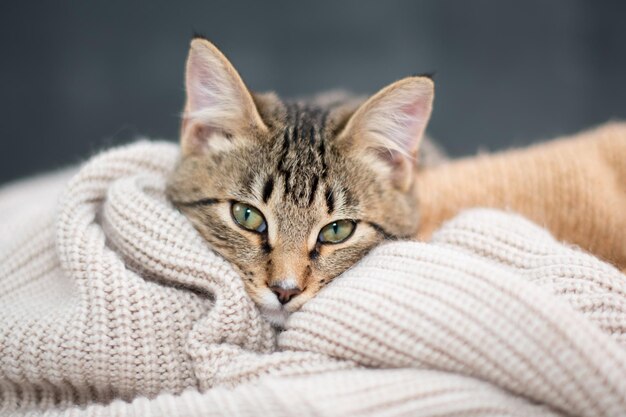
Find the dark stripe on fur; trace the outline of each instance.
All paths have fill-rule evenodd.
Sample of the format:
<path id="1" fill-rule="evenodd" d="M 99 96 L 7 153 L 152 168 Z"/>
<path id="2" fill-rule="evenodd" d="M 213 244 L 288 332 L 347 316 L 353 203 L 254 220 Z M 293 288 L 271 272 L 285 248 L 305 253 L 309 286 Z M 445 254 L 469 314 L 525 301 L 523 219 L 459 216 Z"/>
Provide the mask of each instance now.
<path id="1" fill-rule="evenodd" d="M 292 134 L 292 140 L 294 143 L 298 140 L 298 136 L 300 113 L 300 109 L 296 106 L 294 106 L 294 111 L 295 111 L 293 127 Z"/>
<path id="2" fill-rule="evenodd" d="M 326 202 L 328 210 L 328 214 L 330 214 L 334 211 L 335 207 L 335 202 L 334 198 L 333 191 L 331 188 L 327 188 L 325 195 Z"/>
<path id="3" fill-rule="evenodd" d="M 286 196 L 290 194 L 290 189 L 291 191 L 290 184 L 290 178 L 291 174 L 290 171 L 284 170 L 282 172 L 284 180 L 284 195 Z"/>
<path id="4" fill-rule="evenodd" d="M 283 141 L 281 153 L 281 157 L 279 161 L 279 168 L 282 166 L 283 162 L 286 158 L 289 151 L 289 129 L 285 129 L 283 136 Z"/>
<path id="5" fill-rule="evenodd" d="M 324 143 L 324 140 L 320 140 L 319 149 L 319 153 L 321 161 L 322 166 L 321 175 L 323 180 L 327 179 L 328 172 L 328 168 L 326 162 L 326 151 Z"/>
<path id="6" fill-rule="evenodd" d="M 174 201 L 174 204 L 186 207 L 191 207 L 206 206 L 215 204 L 221 202 L 221 200 L 213 198 L 207 198 L 203 199 L 187 202 L 179 201 Z"/>
<path id="7" fill-rule="evenodd" d="M 313 178 L 312 183 L 311 190 L 309 195 L 308 206 L 310 207 L 314 201 L 318 186 L 319 180 L 319 178 L 316 174 Z"/>
<path id="8" fill-rule="evenodd" d="M 274 185 L 274 180 L 272 176 L 270 176 L 267 180 L 265 184 L 263 189 L 262 200 L 266 204 L 269 199 L 273 191 Z"/>
<path id="9" fill-rule="evenodd" d="M 279 173 L 283 176 L 284 182 L 284 193 L 286 196 L 289 192 L 289 186 L 290 172 L 284 167 L 284 162 L 287 158 L 289 151 L 290 131 L 288 127 L 283 134 L 283 144 L 281 156 L 278 165 L 277 169 Z"/>
<path id="10" fill-rule="evenodd" d="M 270 254 L 272 250 L 272 248 L 267 239 L 268 238 L 264 238 L 261 246 L 262 250 L 266 253 L 264 254 Z"/>

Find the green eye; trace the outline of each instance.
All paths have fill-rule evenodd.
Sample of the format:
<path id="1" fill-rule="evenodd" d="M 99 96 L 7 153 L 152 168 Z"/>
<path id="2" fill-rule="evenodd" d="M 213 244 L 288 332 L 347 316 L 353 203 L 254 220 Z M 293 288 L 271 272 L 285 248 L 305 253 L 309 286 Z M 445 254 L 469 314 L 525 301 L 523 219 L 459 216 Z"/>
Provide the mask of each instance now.
<path id="1" fill-rule="evenodd" d="M 248 230 L 263 233 L 267 228 L 266 222 L 260 211 L 252 206 L 242 203 L 237 202 L 232 204 L 231 211 L 233 218 L 238 225 Z"/>
<path id="2" fill-rule="evenodd" d="M 318 241 L 322 243 L 340 243 L 344 241 L 350 237 L 353 233 L 356 225 L 354 221 L 350 220 L 338 220 L 323 227 L 320 232 L 318 236 Z"/>

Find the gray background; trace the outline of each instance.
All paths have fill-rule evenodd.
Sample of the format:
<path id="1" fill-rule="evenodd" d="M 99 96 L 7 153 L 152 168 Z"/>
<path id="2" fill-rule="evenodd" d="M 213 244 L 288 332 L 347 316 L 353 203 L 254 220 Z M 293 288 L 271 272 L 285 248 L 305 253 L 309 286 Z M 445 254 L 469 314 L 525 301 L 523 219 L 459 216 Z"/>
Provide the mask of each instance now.
<path id="1" fill-rule="evenodd" d="M 145 1 L 3 2 L 0 8 L 0 88 L 2 92 L 0 134 L 0 182 L 81 161 L 100 149 L 131 140 L 141 135 L 176 140 L 179 112 L 183 103 L 183 66 L 191 33 L 195 30 L 208 36 L 228 55 L 251 88 L 258 91 L 274 89 L 283 96 L 296 96 L 339 87 L 369 93 L 396 79 L 415 73 L 436 71 L 436 103 L 430 131 L 453 155 L 469 154 L 479 149 L 495 150 L 528 143 L 626 116 L 626 2 L 553 0 L 495 1 L 430 0 L 426 1 L 318 1 L 182 2 Z"/>

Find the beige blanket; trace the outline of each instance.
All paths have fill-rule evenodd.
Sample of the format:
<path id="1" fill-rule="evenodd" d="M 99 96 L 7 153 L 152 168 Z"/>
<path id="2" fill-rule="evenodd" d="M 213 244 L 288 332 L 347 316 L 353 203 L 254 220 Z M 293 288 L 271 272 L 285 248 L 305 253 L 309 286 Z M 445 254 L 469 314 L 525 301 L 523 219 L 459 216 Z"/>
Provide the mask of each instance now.
<path id="1" fill-rule="evenodd" d="M 596 258 L 556 242 L 547 232 L 516 215 L 487 210 L 473 210 L 460 215 L 435 233 L 431 243 L 395 242 L 384 244 L 335 281 L 289 319 L 286 330 L 277 337 L 260 316 L 231 266 L 211 252 L 189 223 L 164 198 L 165 178 L 178 157 L 175 145 L 143 142 L 109 151 L 89 161 L 71 181 L 55 206 L 41 195 L 53 195 L 68 174 L 16 186 L 0 192 L 0 415 L 153 416 L 292 416 L 389 415 L 448 416 L 527 415 L 626 416 L 626 276 Z"/>

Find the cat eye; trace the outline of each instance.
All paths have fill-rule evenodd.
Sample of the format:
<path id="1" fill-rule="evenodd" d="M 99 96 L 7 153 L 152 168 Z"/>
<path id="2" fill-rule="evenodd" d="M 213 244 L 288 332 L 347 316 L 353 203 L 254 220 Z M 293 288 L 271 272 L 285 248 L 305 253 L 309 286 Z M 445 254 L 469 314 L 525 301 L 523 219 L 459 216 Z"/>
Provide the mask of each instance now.
<path id="1" fill-rule="evenodd" d="M 243 228 L 254 232 L 263 233 L 267 228 L 266 222 L 263 216 L 259 210 L 252 206 L 244 203 L 234 202 L 231 207 L 231 213 L 235 222 Z"/>
<path id="2" fill-rule="evenodd" d="M 348 239 L 353 233 L 357 224 L 351 220 L 337 220 L 323 227 L 320 232 L 318 236 L 318 241 L 321 243 L 331 243 L 333 244 L 340 243 Z"/>

